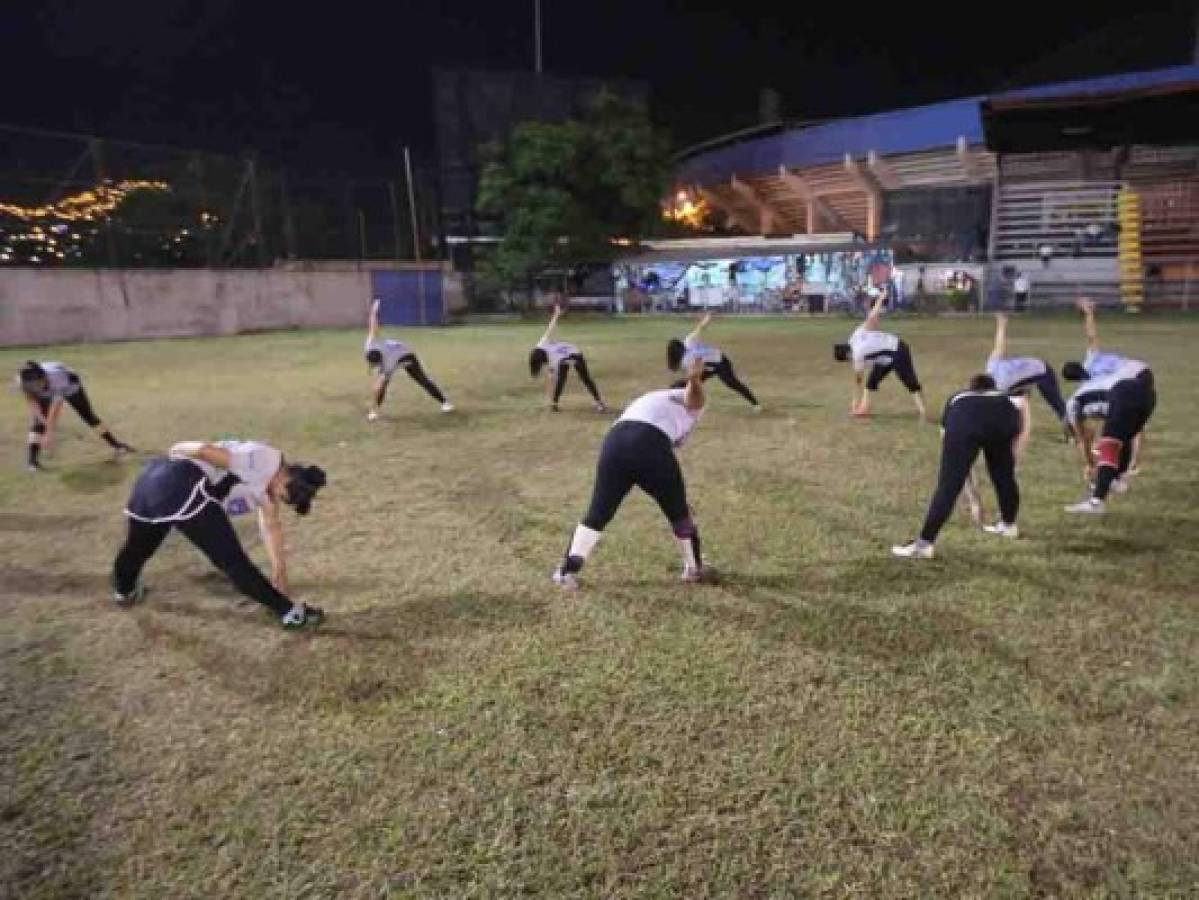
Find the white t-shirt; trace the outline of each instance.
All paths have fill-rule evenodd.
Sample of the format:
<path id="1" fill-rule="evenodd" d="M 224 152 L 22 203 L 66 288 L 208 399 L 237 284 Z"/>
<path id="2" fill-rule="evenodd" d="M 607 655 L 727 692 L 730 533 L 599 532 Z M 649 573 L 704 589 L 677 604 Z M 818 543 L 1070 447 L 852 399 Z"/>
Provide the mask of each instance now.
<path id="1" fill-rule="evenodd" d="M 631 403 L 617 421 L 639 421 L 653 425 L 666 434 L 674 446 L 680 446 L 698 422 L 703 413 L 703 408 L 694 412 L 687 409 L 684 405 L 685 389 L 664 389 L 646 393 Z"/>
<path id="2" fill-rule="evenodd" d="M 1029 280 L 1024 275 L 1020 275 L 1015 279 L 1014 286 L 1014 291 L 1017 293 L 1028 293 L 1030 288 Z"/>
<path id="3" fill-rule="evenodd" d="M 1134 377 L 1148 367 L 1146 363 L 1111 352 L 1089 349 L 1084 357 L 1083 366 L 1089 377 L 1096 378 L 1116 373 L 1118 371 L 1132 372 L 1122 377 Z"/>
<path id="4" fill-rule="evenodd" d="M 230 472 L 240 480 L 229 493 L 223 504 L 231 515 L 245 514 L 267 503 L 267 487 L 282 464 L 283 458 L 280 451 L 266 444 L 254 441 L 216 441 L 214 445 L 229 451 L 231 459 L 229 470 L 222 469 L 207 462 L 171 452 L 171 458 L 186 458 L 203 470 L 208 481 L 215 486 Z"/>
<path id="5" fill-rule="evenodd" d="M 683 369 L 687 368 L 686 363 L 697 357 L 702 358 L 706 365 L 717 365 L 723 360 L 723 352 L 717 347 L 703 343 L 696 337 L 690 335 L 683 341 L 686 352 L 684 357 L 685 363 Z"/>
<path id="6" fill-rule="evenodd" d="M 1008 391 L 1015 385 L 1035 379 L 1041 376 L 1048 370 L 1044 361 L 1033 357 L 1005 357 L 991 356 L 987 363 L 986 372 L 995 380 L 997 388 L 1002 391 Z"/>
<path id="7" fill-rule="evenodd" d="M 373 341 L 368 339 L 364 346 L 364 352 L 375 350 L 379 351 L 383 356 L 382 369 L 384 375 L 391 375 L 404 357 L 413 355 L 411 348 L 406 344 L 397 340 L 389 339 L 381 341 L 377 340 Z"/>
<path id="8" fill-rule="evenodd" d="M 536 347 L 545 351 L 548 359 L 548 365 L 551 372 L 556 372 L 561 362 L 571 356 L 579 354 L 577 346 L 566 342 L 556 341 L 548 341 L 543 338 L 537 343 Z"/>
<path id="9" fill-rule="evenodd" d="M 851 348 L 854 370 L 863 372 L 867 363 L 887 365 L 892 362 L 892 354 L 898 349 L 899 339 L 896 335 L 886 332 L 868 329 L 862 324 L 851 334 L 848 342 Z"/>
<path id="10" fill-rule="evenodd" d="M 73 396 L 80 390 L 80 381 L 77 375 L 68 367 L 62 363 L 51 361 L 44 361 L 39 364 L 45 373 L 47 385 L 46 389 L 33 395 L 46 401 Z M 18 375 L 16 382 L 18 387 L 22 386 Z"/>

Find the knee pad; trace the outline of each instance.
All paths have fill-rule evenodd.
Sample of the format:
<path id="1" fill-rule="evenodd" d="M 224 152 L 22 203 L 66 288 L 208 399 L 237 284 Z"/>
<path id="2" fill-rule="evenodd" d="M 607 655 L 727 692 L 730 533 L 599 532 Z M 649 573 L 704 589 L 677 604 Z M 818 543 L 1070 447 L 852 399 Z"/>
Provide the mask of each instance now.
<path id="1" fill-rule="evenodd" d="M 1120 457 L 1124 442 L 1118 439 L 1110 437 L 1102 437 L 1098 443 L 1097 466 L 1101 467 L 1106 466 L 1118 469 Z"/>
<path id="2" fill-rule="evenodd" d="M 672 523 L 672 529 L 675 537 L 681 540 L 689 540 L 697 536 L 698 530 L 692 519 L 688 518 Z"/>

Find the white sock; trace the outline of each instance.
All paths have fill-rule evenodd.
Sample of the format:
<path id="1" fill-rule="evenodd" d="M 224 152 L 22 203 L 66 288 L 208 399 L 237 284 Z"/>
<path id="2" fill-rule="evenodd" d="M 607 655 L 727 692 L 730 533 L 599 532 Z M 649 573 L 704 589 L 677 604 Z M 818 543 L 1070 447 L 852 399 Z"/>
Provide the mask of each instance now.
<path id="1" fill-rule="evenodd" d="M 694 546 L 692 538 L 675 538 L 678 545 L 683 559 L 683 563 L 685 571 L 695 571 L 700 567 L 694 551 Z"/>
<path id="2" fill-rule="evenodd" d="M 579 523 L 575 530 L 567 556 L 576 556 L 586 560 L 600 539 L 602 533 Z"/>

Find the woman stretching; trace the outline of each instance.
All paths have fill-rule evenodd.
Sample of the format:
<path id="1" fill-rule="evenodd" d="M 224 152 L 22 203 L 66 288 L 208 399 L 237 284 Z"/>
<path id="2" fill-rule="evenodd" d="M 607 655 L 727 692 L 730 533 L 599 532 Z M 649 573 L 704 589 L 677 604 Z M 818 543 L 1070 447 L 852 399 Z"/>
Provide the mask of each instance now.
<path id="1" fill-rule="evenodd" d="M 545 332 L 529 355 L 529 365 L 531 376 L 535 378 L 544 370 L 546 378 L 545 385 L 550 408 L 554 412 L 559 411 L 559 402 L 572 366 L 577 370 L 580 379 L 592 397 L 596 412 L 606 412 L 607 408 L 589 371 L 585 358 L 576 345 L 554 340 L 554 333 L 563 309 L 555 304 L 550 321 Z"/>
<path id="2" fill-rule="evenodd" d="M 368 420 L 375 421 L 379 415 L 379 411 L 392 377 L 400 367 L 435 400 L 441 405 L 442 412 L 453 412 L 454 408 L 439 388 L 426 374 L 418 358 L 408 345 L 398 340 L 382 340 L 378 339 L 380 301 L 376 298 L 371 307 L 364 350 L 369 370 L 377 372 L 373 395 L 373 403 L 368 413 Z"/>
<path id="3" fill-rule="evenodd" d="M 167 458 L 158 458 L 148 463 L 135 484 L 125 512 L 129 521 L 126 541 L 115 560 L 113 570 L 114 602 L 128 607 L 144 597 L 145 589 L 138 581 L 142 569 L 174 527 L 179 529 L 242 593 L 272 610 L 285 628 L 296 629 L 319 624 L 324 615 L 321 609 L 290 601 L 283 530 L 279 514 L 281 504 L 293 507 L 299 515 L 307 515 L 318 490 L 327 482 L 321 468 L 287 463 L 278 449 L 256 441 L 223 441 L 215 443 L 186 442 L 173 445 Z M 255 510 L 273 571 L 269 581 L 246 555 L 230 520 L 230 515 L 241 515 Z"/>
<path id="4" fill-rule="evenodd" d="M 834 359 L 843 362 L 853 359 L 854 383 L 850 415 L 862 418 L 871 416 L 871 395 L 877 391 L 883 379 L 893 371 L 911 394 L 920 419 L 924 420 L 926 415 L 921 386 L 915 370 L 909 345 L 896 335 L 879 330 L 879 326 L 886 295 L 882 293 L 876 300 L 865 322 L 851 333 L 848 343 L 834 344 Z M 867 366 L 871 371 L 866 375 Z"/>
<path id="5" fill-rule="evenodd" d="M 674 449 L 682 444 L 701 416 L 705 405 L 702 358 L 693 358 L 683 389 L 654 390 L 638 398 L 627 408 L 603 440 L 589 511 L 575 530 L 563 560 L 552 576 L 555 583 L 570 591 L 578 588 L 578 575 L 606 527 L 631 489 L 637 485 L 655 500 L 669 522 L 683 559 L 682 581 L 692 583 L 709 580 L 713 573 L 702 565 L 699 531 L 692 519 L 682 474 Z"/>
<path id="6" fill-rule="evenodd" d="M 717 347 L 702 343 L 700 339 L 703 331 L 711 322 L 711 314 L 705 314 L 693 330 L 683 340 L 671 339 L 667 346 L 667 360 L 669 370 L 677 372 L 688 367 L 687 362 L 692 358 L 700 358 L 704 365 L 702 378 L 706 381 L 715 375 L 727 387 L 739 394 L 757 411 L 761 411 L 761 407 L 751 389 L 738 379 L 730 358 Z M 685 384 L 682 380 L 674 383 L 673 388 L 680 388 Z"/>
<path id="7" fill-rule="evenodd" d="M 1007 333 L 1008 317 L 1006 313 L 997 313 L 995 339 L 991 355 L 987 361 L 986 371 L 994 380 L 998 389 L 1012 396 L 1025 396 L 1030 389 L 1035 387 L 1068 432 L 1066 404 L 1061 392 L 1057 378 L 1053 370 L 1045 360 L 1033 357 L 1014 357 L 1007 354 Z"/>
<path id="8" fill-rule="evenodd" d="M 19 372 L 17 381 L 33 415 L 28 440 L 27 468 L 32 472 L 42 469 L 39 457 L 41 449 L 52 452 L 57 424 L 64 402 L 70 405 L 84 422 L 120 455 L 132 451 L 132 447 L 116 438 L 95 413 L 79 376 L 62 363 L 27 361 Z"/>

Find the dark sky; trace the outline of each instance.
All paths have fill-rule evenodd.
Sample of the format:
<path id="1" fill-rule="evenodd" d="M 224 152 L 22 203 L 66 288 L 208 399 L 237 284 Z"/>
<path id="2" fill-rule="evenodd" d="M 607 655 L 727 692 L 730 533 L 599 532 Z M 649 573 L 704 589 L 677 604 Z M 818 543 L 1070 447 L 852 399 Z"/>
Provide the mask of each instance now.
<path id="1" fill-rule="evenodd" d="M 395 0 L 391 2 L 279 3 L 266 0 L 48 0 L 37 2 L 4 1 L 0 16 L 0 121 L 237 153 L 253 147 L 274 161 L 302 168 L 372 173 L 392 167 L 400 144 L 409 143 L 428 159 L 433 151 L 430 67 L 532 68 L 532 0 Z M 680 147 L 755 123 L 759 88 L 776 87 L 788 118 L 821 118 L 922 103 L 1016 84 L 1189 61 L 1194 30 L 1193 1 L 1141 5 L 1150 12 L 1128 13 L 1130 4 L 978 2 L 932 4 L 892 3 L 877 13 L 868 4 L 686 0 L 543 0 L 545 68 L 556 73 L 640 78 L 649 82 L 656 115 Z"/>

